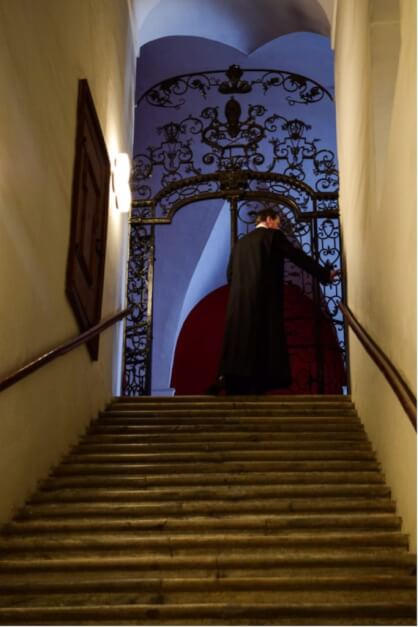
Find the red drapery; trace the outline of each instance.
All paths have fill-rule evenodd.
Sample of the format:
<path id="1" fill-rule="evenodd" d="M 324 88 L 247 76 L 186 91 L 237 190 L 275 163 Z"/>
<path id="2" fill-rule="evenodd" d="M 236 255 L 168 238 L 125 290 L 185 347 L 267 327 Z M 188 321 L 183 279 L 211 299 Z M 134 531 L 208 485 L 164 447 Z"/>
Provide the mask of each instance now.
<path id="1" fill-rule="evenodd" d="M 334 327 L 330 319 L 323 312 L 319 326 L 315 323 L 313 302 L 303 294 L 297 286 L 285 284 L 285 292 L 284 311 L 293 382 L 289 388 L 269 391 L 274 394 L 317 394 L 317 362 L 315 344 L 315 333 L 320 333 L 320 342 L 324 357 L 324 394 L 339 394 L 345 382 L 345 375 L 343 363 Z M 173 365 L 171 385 L 178 395 L 196 395 L 205 394 L 208 388 L 216 379 L 222 344 L 229 287 L 225 285 L 211 292 L 194 307 L 184 323 L 178 338 Z"/>

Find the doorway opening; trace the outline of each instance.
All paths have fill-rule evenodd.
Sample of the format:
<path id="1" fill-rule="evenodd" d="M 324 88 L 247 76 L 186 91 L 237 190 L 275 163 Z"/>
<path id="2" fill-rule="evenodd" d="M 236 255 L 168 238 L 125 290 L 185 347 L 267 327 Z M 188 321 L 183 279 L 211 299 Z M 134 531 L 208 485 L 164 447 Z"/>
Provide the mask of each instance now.
<path id="1" fill-rule="evenodd" d="M 128 303 L 133 309 L 126 326 L 123 395 L 157 394 L 165 386 L 155 382 L 155 361 L 166 361 L 166 389 L 176 371 L 175 349 L 183 323 L 190 311 L 182 307 L 192 276 L 203 254 L 195 245 L 197 240 L 206 240 L 224 213 L 229 224 L 226 245 L 229 249 L 238 238 L 253 228 L 255 211 L 273 204 L 282 216 L 282 227 L 288 238 L 322 263 L 331 263 L 335 268 L 343 269 L 338 208 L 338 171 L 334 149 L 320 139 L 321 125 L 314 123 L 333 108 L 332 94 L 323 86 L 308 77 L 281 69 L 243 68 L 235 64 L 224 69 L 190 73 L 168 78 L 145 90 L 138 103 L 138 118 L 141 122 L 141 149 L 135 154 L 132 184 L 134 197 L 128 275 Z M 320 318 L 325 316 L 339 362 L 346 366 L 345 327 L 337 302 L 344 299 L 342 280 L 321 288 L 310 276 L 288 263 L 285 268 L 287 291 L 297 310 L 296 295 L 313 305 L 312 332 L 303 344 L 301 328 L 289 329 L 297 338 L 298 361 L 308 374 L 312 393 L 323 393 L 327 388 L 323 329 Z M 157 348 L 159 329 L 171 327 L 171 345 Z M 192 227 L 183 239 L 169 235 L 177 221 L 181 223 L 183 217 L 183 228 Z M 158 263 L 165 255 L 171 259 L 165 281 L 160 281 Z M 184 260 L 189 264 L 186 286 L 182 285 Z M 180 307 L 175 311 L 176 289 L 182 292 Z M 320 108 L 322 113 L 302 117 L 301 113 Z M 225 246 L 219 254 L 228 257 Z"/>

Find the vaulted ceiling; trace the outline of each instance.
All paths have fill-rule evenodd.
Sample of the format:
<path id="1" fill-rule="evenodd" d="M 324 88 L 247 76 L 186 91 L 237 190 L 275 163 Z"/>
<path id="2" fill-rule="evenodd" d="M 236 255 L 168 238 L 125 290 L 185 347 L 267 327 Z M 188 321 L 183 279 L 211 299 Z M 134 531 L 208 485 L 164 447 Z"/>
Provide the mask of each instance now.
<path id="1" fill-rule="evenodd" d="M 139 46 L 163 37 L 181 35 L 199 37 L 221 42 L 248 54 L 272 40 L 288 33 L 304 31 L 330 36 L 335 0 L 132 0 L 133 9 Z"/>

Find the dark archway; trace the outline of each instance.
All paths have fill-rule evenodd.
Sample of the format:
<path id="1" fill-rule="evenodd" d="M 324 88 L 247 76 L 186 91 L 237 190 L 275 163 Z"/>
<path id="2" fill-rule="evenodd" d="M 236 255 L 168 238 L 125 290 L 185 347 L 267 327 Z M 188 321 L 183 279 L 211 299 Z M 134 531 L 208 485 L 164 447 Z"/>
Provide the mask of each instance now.
<path id="1" fill-rule="evenodd" d="M 175 77 L 148 89 L 142 100 L 153 106 L 169 109 L 181 109 L 189 92 L 198 93 L 207 100 L 214 90 L 224 106 L 207 106 L 198 114 L 183 116 L 159 127 L 160 145 L 151 147 L 136 155 L 133 182 L 134 201 L 131 222 L 131 252 L 129 264 L 128 299 L 133 311 L 127 322 L 123 392 L 128 395 L 150 394 L 150 378 L 152 334 L 153 279 L 155 252 L 155 227 L 168 228 L 177 212 L 189 204 L 216 199 L 228 200 L 231 217 L 231 245 L 242 235 L 253 228 L 253 215 L 257 209 L 273 203 L 280 211 L 287 236 L 322 263 L 329 262 L 337 268 L 342 266 L 338 203 L 338 176 L 335 156 L 331 150 L 317 148 L 318 139 L 310 139 L 310 125 L 297 118 L 290 119 L 252 102 L 256 90 L 278 90 L 291 105 L 313 105 L 331 96 L 323 87 L 307 78 L 280 70 L 243 70 L 236 65 L 227 70 Z M 337 304 L 343 295 L 341 282 L 321 290 L 316 282 L 299 273 L 289 264 L 287 268 L 287 282 L 296 284 L 315 305 L 319 317 L 321 303 L 325 303 L 334 325 L 341 351 L 345 349 L 344 325 Z M 317 391 L 324 392 L 324 357 L 321 345 L 320 327 L 317 323 L 315 348 L 318 374 Z"/>

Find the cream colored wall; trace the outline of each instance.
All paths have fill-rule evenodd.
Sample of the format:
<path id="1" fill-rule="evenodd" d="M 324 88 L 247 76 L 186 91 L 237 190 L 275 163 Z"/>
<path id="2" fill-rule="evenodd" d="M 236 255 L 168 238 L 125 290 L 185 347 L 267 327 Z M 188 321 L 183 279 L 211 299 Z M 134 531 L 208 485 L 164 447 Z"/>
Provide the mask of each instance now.
<path id="1" fill-rule="evenodd" d="M 0 282 L 1 286 L 0 379 L 29 360 L 77 334 L 78 328 L 65 295 L 65 276 L 69 234 L 78 80 L 85 77 L 89 83 L 111 159 L 120 151 L 130 152 L 132 144 L 135 59 L 127 0 L 0 0 L 0 64 L 1 86 L 0 113 Z M 100 360 L 92 364 L 84 345 L 0 394 L 0 523 L 6 520 L 77 438 L 89 421 L 110 399 L 115 384 L 112 362 L 119 331 L 114 328 L 105 332 L 100 341 Z M 127 217 L 118 213 L 111 194 L 102 317 L 106 317 L 122 308 L 123 277 L 121 271 L 126 253 Z"/>
<path id="2" fill-rule="evenodd" d="M 364 0 L 338 0 L 335 35 L 337 126 L 341 187 L 340 200 L 348 279 L 348 304 L 361 323 L 394 363 L 412 389 L 416 390 L 416 268 L 415 245 L 416 222 L 415 215 L 416 196 L 415 119 L 415 19 L 416 9 L 414 0 L 387 0 L 375 3 Z M 416 459 L 415 432 L 384 378 L 380 375 L 364 350 L 350 332 L 350 348 L 352 395 L 382 464 L 404 522 L 405 529 L 411 536 L 411 547 L 416 547 Z"/>

